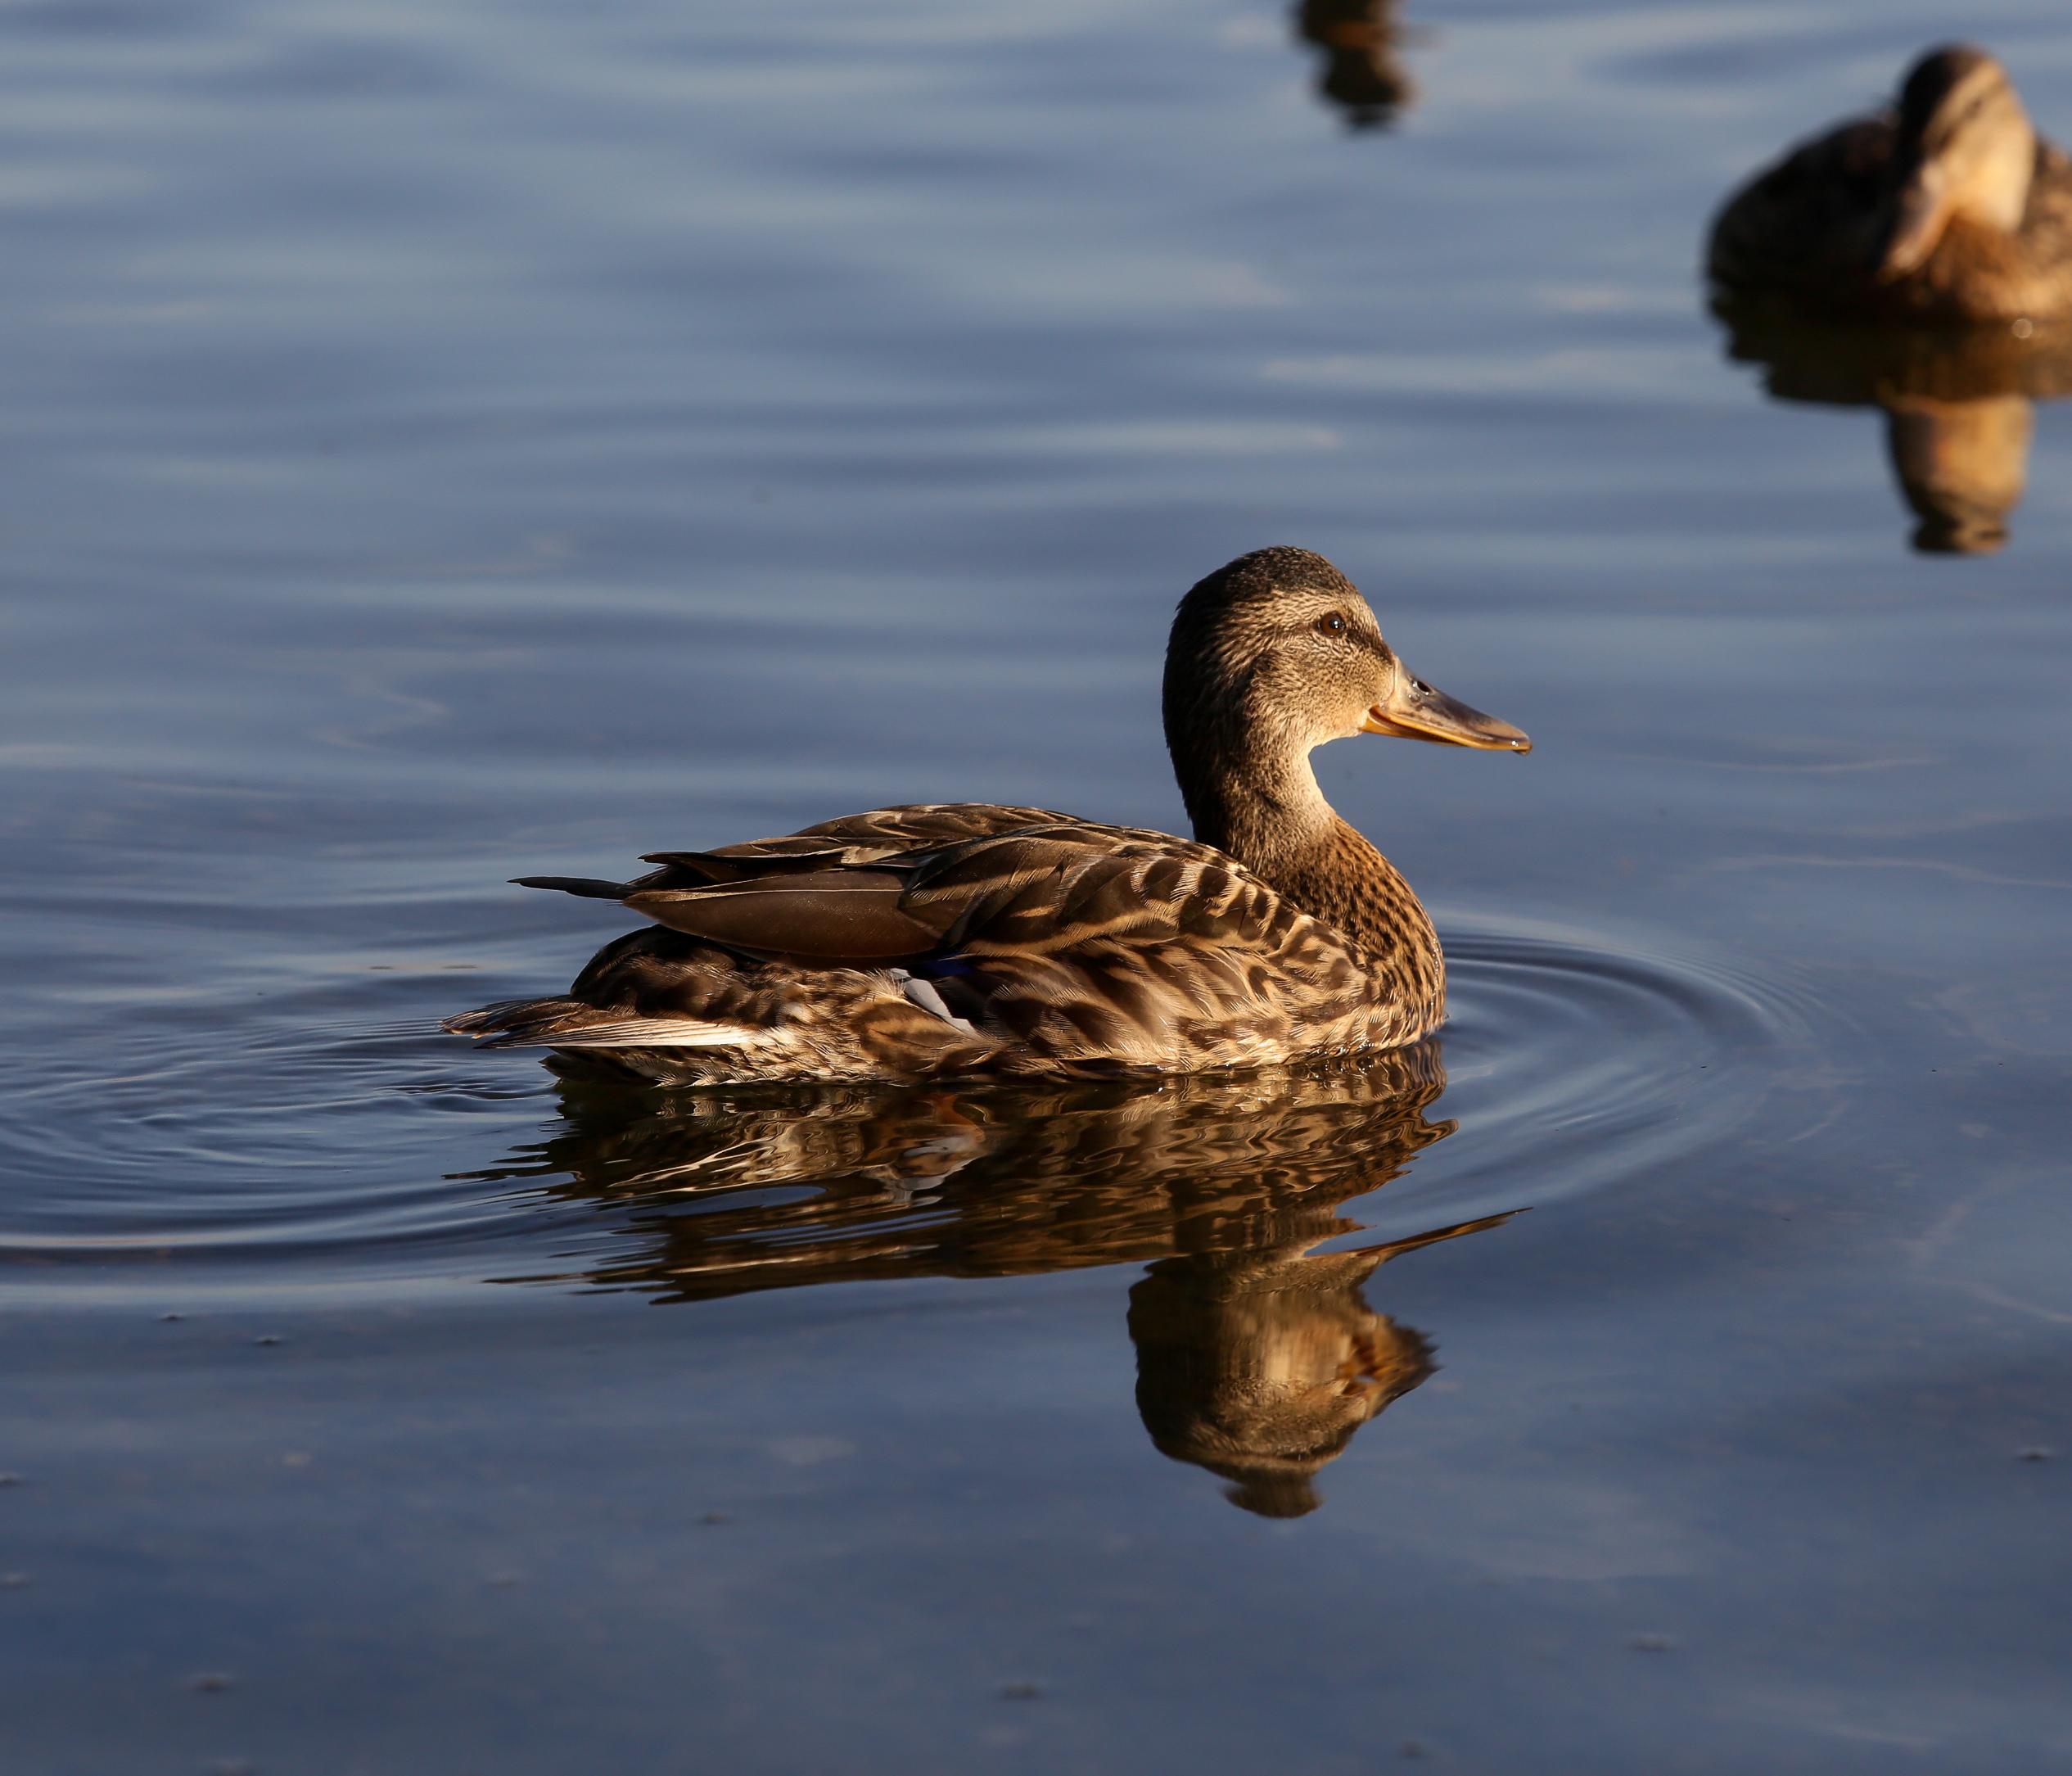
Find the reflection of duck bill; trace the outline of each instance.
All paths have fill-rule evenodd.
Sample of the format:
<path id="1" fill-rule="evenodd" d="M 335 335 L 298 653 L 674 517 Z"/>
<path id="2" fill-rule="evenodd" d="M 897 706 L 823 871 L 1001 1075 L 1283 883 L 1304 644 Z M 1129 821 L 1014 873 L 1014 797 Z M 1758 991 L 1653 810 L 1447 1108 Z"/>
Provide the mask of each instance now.
<path id="1" fill-rule="evenodd" d="M 1978 555 L 1998 553 L 2007 545 L 2009 532 L 1996 517 L 1960 509 L 1922 511 L 1916 505 L 1920 521 L 1909 537 L 1912 547 L 1921 554 Z"/>
<path id="2" fill-rule="evenodd" d="M 2025 491 L 2027 457 L 2034 426 L 2031 404 L 2017 395 L 1955 403 L 1916 398 L 1895 398 L 1887 405 L 1889 445 L 1894 469 L 1908 504 L 1921 521 L 1913 537 L 1915 547 L 1926 553 L 1984 554 L 2004 547 L 2007 536 L 2006 520 Z"/>

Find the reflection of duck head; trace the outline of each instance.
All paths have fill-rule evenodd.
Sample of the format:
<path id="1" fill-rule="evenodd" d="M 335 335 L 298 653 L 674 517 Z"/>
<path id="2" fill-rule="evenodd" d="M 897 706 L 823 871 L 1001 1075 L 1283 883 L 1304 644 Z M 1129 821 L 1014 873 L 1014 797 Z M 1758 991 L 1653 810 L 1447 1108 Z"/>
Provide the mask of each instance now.
<path id="1" fill-rule="evenodd" d="M 2039 327 L 1965 332 L 1847 327 L 1796 316 L 1771 305 L 1722 296 L 1714 310 L 1729 327 L 1728 357 L 1763 365 L 1766 389 L 1780 401 L 1876 407 L 1885 413 L 1890 459 L 1903 496 L 1919 521 L 1912 541 L 1923 553 L 1987 554 L 2005 546 L 2007 518 L 2023 495 L 2034 424 L 2033 402 L 2072 393 L 2072 332 Z"/>
<path id="2" fill-rule="evenodd" d="M 1913 536 L 1914 546 L 1924 553 L 1991 554 L 2007 541 L 2006 521 L 2025 490 L 2027 457 L 2034 428 L 2034 406 L 2025 396 L 2005 395 L 1957 403 L 1923 396 L 1892 395 L 1885 401 L 1890 456 L 1905 498 L 1921 522 Z"/>
<path id="3" fill-rule="evenodd" d="M 1343 111 L 1348 125 L 1355 129 L 1388 128 L 1415 97 L 1415 86 L 1397 56 L 1402 30 L 1393 16 L 1397 0 L 1300 0 L 1294 14 L 1298 35 L 1323 50 L 1325 59 L 1318 76 L 1318 92 Z"/>
<path id="4" fill-rule="evenodd" d="M 488 1176 L 539 1179 L 549 1196 L 612 1211 L 604 1250 L 567 1280 L 684 1302 L 793 1286 L 917 1276 L 999 1277 L 1130 1262 L 1153 1264 L 1132 1297 L 1129 1326 L 1140 1352 L 1139 1404 L 1158 1447 L 1234 1477 L 1253 1508 L 1293 1508 L 1308 1475 L 1334 1455 L 1358 1426 L 1429 1372 L 1424 1340 L 1366 1308 L 1359 1286 L 1382 1260 L 1411 1246 L 1493 1223 L 1501 1216 L 1361 1252 L 1313 1254 L 1319 1242 L 1360 1231 L 1339 1205 L 1399 1176 L 1421 1150 L 1452 1131 L 1424 1114 L 1445 1086 L 1436 1043 L 1322 1069 L 1031 1088 L 988 1086 L 955 1091 L 650 1091 L 564 1065 L 562 1131 Z"/>
<path id="5" fill-rule="evenodd" d="M 1498 1215 L 1367 1250 L 1321 1254 L 1287 1250 L 1189 1254 L 1158 1262 L 1131 1292 L 1130 1333 L 1138 1354 L 1138 1408 L 1155 1446 L 1167 1456 L 1203 1467 L 1234 1482 L 1228 1496 L 1241 1507 L 1267 1516 L 1296 1517 L 1316 1508 L 1312 1475 L 1344 1450 L 1356 1430 L 1432 1373 L 1431 1346 L 1421 1334 L 1369 1308 L 1360 1287 L 1381 1263 L 1405 1250 L 1492 1226 L 1507 1218 Z"/>

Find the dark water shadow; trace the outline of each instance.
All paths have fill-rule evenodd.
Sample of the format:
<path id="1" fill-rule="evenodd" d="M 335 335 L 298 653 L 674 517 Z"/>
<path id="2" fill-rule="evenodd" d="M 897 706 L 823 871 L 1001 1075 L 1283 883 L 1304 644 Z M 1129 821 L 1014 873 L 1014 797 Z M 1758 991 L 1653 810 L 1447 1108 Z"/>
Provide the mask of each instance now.
<path id="1" fill-rule="evenodd" d="M 1301 1516 L 1319 1503 L 1310 1482 L 1362 1426 L 1433 1372 L 1429 1340 L 1370 1307 L 1362 1290 L 1379 1265 L 1410 1250 L 1501 1224 L 1509 1213 L 1488 1215 L 1361 1250 L 1317 1252 L 1320 1245 L 1363 1231 L 1339 1206 L 1389 1182 L 1456 1125 L 1428 1116 L 1446 1083 L 1436 1043 L 1329 1069 L 1048 1088 L 669 1091 L 564 1066 L 559 1082 L 564 1128 L 481 1178 L 536 1181 L 546 1195 L 612 1212 L 605 1245 L 576 1270 L 499 1280 L 643 1291 L 657 1303 L 693 1303 L 767 1290 L 875 1279 L 1024 1276 L 1126 1263 L 1150 1266 L 1130 1293 L 1126 1328 L 1138 1354 L 1138 1408 L 1158 1448 L 1230 1480 L 1233 1502 L 1268 1516 Z"/>
<path id="2" fill-rule="evenodd" d="M 1853 326 L 1806 319 L 1767 304 L 1716 294 L 1713 310 L 1727 328 L 1727 356 L 1763 367 L 1765 392 L 1781 402 L 1876 408 L 1885 414 L 1889 458 L 1903 497 L 1917 521 L 1910 542 L 1921 553 L 1978 554 L 1999 551 L 2009 540 L 2008 520 L 2025 492 L 2034 403 L 2072 394 L 2072 328 L 2032 324 L 1948 329 Z"/>
<path id="3" fill-rule="evenodd" d="M 1318 95 L 1338 110 L 1348 128 L 1357 130 L 1388 129 L 1415 100 L 1418 90 L 1401 57 L 1407 34 L 1397 15 L 1397 0 L 1299 0 L 1292 14 L 1296 36 L 1322 52 L 1316 80 Z"/>

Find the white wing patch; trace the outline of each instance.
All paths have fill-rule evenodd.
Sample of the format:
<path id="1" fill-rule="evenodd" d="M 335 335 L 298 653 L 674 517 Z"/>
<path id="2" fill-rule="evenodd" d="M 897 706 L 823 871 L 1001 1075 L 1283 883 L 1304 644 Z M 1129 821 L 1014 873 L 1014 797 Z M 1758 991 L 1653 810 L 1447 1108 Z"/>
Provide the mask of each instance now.
<path id="1" fill-rule="evenodd" d="M 890 971 L 907 1001 L 965 1033 L 975 1036 L 977 1033 L 971 1020 L 955 1015 L 933 982 L 912 974 L 904 969 L 896 969 Z"/>

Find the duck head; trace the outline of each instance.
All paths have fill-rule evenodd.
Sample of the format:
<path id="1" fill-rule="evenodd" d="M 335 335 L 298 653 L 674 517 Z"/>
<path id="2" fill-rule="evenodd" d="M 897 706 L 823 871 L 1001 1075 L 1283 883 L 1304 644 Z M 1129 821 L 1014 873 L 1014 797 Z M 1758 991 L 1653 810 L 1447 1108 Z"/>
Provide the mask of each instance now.
<path id="1" fill-rule="evenodd" d="M 1316 793 L 1307 754 L 1325 742 L 1361 734 L 1393 735 L 1478 748 L 1525 753 L 1532 743 L 1520 730 L 1447 696 L 1412 674 L 1384 639 L 1375 615 L 1361 594 L 1327 559 L 1310 551 L 1282 546 L 1243 555 L 1197 584 L 1180 603 L 1170 635 L 1163 685 L 1164 728 L 1180 784 L 1198 829 L 1218 829 L 1217 807 L 1239 790 L 1293 804 Z"/>
<path id="2" fill-rule="evenodd" d="M 1876 249 L 1876 273 L 1886 281 L 1909 275 L 1927 260 L 1956 219 L 2006 233 L 2019 228 L 2026 206 L 2035 161 L 2036 140 L 2029 120 L 2006 72 L 1990 55 L 1975 47 L 1958 45 L 1932 50 L 1915 65 L 1900 90 L 1894 188 L 1888 220 Z"/>

